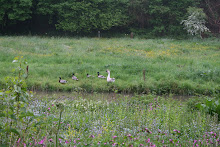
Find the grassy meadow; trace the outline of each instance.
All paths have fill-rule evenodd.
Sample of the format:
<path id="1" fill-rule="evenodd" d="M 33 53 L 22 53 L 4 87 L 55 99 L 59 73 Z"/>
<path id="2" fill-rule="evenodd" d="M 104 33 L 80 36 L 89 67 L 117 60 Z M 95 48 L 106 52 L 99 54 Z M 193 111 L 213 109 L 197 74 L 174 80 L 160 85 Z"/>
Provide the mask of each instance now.
<path id="1" fill-rule="evenodd" d="M 14 76 L 12 69 L 18 66 L 12 63 L 15 56 L 22 56 L 28 61 L 29 69 L 29 75 L 27 83 L 30 90 L 53 91 L 73 91 L 102 92 L 115 91 L 119 92 L 152 93 L 162 94 L 166 93 L 185 94 L 189 95 L 198 94 L 204 94 L 209 95 L 215 93 L 219 93 L 220 87 L 220 43 L 219 39 L 193 40 L 156 39 L 105 38 L 61 38 L 27 37 L 0 37 L 0 87 L 3 88 L 5 83 L 4 78 L 8 76 Z M 115 83 L 107 84 L 106 80 L 97 78 L 98 71 L 103 75 L 107 76 L 106 69 L 111 70 L 111 77 L 117 78 Z M 68 80 L 68 84 L 64 85 L 58 83 L 59 77 L 63 79 Z M 71 78 L 73 72 L 78 77 L 79 81 L 73 81 Z M 143 80 L 143 70 L 146 70 L 146 81 Z M 87 73 L 96 76 L 90 79 L 86 77 Z"/>

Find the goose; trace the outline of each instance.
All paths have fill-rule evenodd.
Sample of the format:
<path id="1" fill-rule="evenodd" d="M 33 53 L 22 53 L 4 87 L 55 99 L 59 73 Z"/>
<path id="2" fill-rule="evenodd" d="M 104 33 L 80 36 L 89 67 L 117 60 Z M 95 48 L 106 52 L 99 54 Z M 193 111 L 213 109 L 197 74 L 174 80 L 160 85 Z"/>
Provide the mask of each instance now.
<path id="1" fill-rule="evenodd" d="M 108 73 L 107 82 L 115 82 L 115 78 L 110 78 L 110 71 L 108 70 L 105 71 Z"/>
<path id="2" fill-rule="evenodd" d="M 98 74 L 98 78 L 103 78 L 103 79 L 107 77 L 104 76 L 99 74 L 99 72 L 97 72 Z"/>
<path id="3" fill-rule="evenodd" d="M 59 77 L 59 83 L 64 84 L 68 83 L 67 82 L 66 80 L 61 80 L 61 77 Z"/>
<path id="4" fill-rule="evenodd" d="M 72 79 L 78 81 L 78 79 L 74 74 L 73 72 Z"/>
<path id="5" fill-rule="evenodd" d="M 90 76 L 87 72 L 87 76 L 88 78 L 91 77 L 95 77 L 91 75 Z"/>

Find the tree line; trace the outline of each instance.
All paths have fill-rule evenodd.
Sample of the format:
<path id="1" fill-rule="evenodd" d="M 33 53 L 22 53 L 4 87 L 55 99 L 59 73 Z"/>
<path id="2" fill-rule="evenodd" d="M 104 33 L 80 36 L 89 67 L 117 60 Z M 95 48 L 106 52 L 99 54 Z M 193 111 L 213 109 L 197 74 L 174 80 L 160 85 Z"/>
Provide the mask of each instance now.
<path id="1" fill-rule="evenodd" d="M 104 32 L 125 33 L 133 32 L 137 34 L 146 34 L 154 36 L 159 36 L 172 35 L 177 36 L 187 34 L 180 22 L 188 17 L 187 8 L 191 7 L 194 8 L 202 8 L 207 17 L 206 25 L 210 29 L 212 33 L 220 34 L 220 0 L 55 0 L 0 0 L 0 34 L 11 34 L 15 33 L 20 34 L 28 34 L 26 33 L 37 34 L 51 33 L 55 34 L 64 33 L 75 35 L 91 34 L 98 31 Z"/>

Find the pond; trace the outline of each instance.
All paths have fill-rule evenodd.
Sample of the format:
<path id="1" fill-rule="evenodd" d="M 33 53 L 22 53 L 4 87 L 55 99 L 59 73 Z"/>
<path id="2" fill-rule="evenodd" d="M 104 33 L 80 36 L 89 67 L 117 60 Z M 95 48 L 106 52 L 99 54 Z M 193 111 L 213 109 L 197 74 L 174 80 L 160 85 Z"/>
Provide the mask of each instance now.
<path id="1" fill-rule="evenodd" d="M 144 94 L 140 95 L 129 93 L 131 94 L 119 93 L 112 93 L 114 92 L 106 93 L 99 93 L 93 92 L 95 93 L 77 92 L 49 92 L 35 91 L 34 93 L 34 97 L 40 99 L 47 97 L 47 98 L 51 98 L 59 100 L 66 100 L 64 99 L 72 100 L 81 98 L 86 99 L 91 99 L 104 100 L 113 101 L 111 100 L 121 99 L 126 97 L 129 98 L 136 96 L 136 97 L 143 96 L 147 96 L 147 94 Z M 194 97 L 195 96 L 183 95 L 155 95 L 155 97 L 174 98 L 172 99 L 183 101 L 187 100 L 190 98 Z"/>

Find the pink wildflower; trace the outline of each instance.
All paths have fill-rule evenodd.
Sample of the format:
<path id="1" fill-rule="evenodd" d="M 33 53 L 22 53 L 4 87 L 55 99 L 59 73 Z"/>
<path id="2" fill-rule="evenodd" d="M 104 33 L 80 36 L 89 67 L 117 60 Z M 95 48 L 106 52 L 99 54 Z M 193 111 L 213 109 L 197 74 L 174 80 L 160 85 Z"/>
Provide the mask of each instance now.
<path id="1" fill-rule="evenodd" d="M 21 138 L 19 138 L 17 142 L 18 144 L 20 142 Z"/>
<path id="2" fill-rule="evenodd" d="M 111 144 L 114 146 L 118 144 L 116 143 Z"/>
<path id="3" fill-rule="evenodd" d="M 117 138 L 117 136 L 113 136 L 113 139 Z"/>
<path id="4" fill-rule="evenodd" d="M 52 138 L 48 140 L 51 142 L 54 140 Z"/>
<path id="5" fill-rule="evenodd" d="M 95 136 L 94 135 L 90 135 L 89 137 L 94 138 Z"/>
<path id="6" fill-rule="evenodd" d="M 46 139 L 46 137 L 43 138 L 45 139 L 43 139 L 39 142 L 37 143 L 39 144 L 43 144 Z"/>
<path id="7" fill-rule="evenodd" d="M 49 106 L 48 110 L 52 109 L 50 108 Z"/>
<path id="8" fill-rule="evenodd" d="M 64 142 L 67 144 L 70 142 L 67 140 Z"/>

